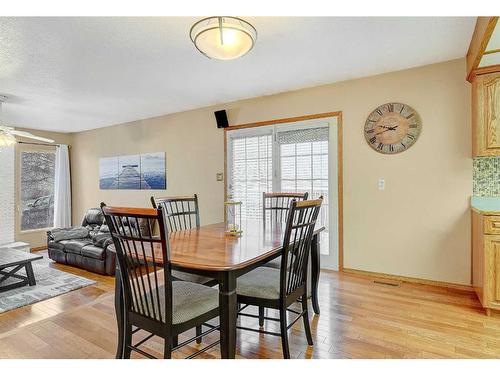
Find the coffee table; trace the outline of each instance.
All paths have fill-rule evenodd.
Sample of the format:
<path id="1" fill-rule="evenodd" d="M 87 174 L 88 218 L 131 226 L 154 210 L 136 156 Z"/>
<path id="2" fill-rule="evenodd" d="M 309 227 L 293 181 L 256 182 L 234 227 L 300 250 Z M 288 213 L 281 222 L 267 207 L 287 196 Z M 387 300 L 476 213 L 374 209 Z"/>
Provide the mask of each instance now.
<path id="1" fill-rule="evenodd" d="M 0 252 L 0 293 L 9 290 L 27 285 L 34 286 L 36 282 L 32 266 L 32 262 L 36 260 L 43 259 L 43 256 L 24 252 L 19 250 L 3 249 Z M 6 284 L 6 281 L 13 278 L 13 279 L 21 280 L 13 283 Z M 26 276 L 18 273 L 24 268 L 26 272 Z"/>

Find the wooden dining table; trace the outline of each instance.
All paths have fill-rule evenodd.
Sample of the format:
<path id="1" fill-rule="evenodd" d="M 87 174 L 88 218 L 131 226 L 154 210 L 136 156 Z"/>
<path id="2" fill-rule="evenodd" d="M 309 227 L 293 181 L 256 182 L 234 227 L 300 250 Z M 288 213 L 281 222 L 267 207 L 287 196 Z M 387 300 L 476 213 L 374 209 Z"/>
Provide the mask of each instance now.
<path id="1" fill-rule="evenodd" d="M 247 220 L 242 223 L 243 233 L 238 236 L 226 235 L 224 223 L 212 224 L 189 230 L 180 231 L 169 234 L 171 268 L 216 279 L 219 285 L 220 343 L 221 358 L 235 358 L 236 340 L 237 298 L 236 289 L 238 277 L 276 258 L 281 255 L 284 229 L 281 225 L 264 226 L 262 221 L 256 220 Z M 320 251 L 319 234 L 326 228 L 317 226 L 314 232 L 311 248 L 311 296 L 313 309 L 316 314 L 320 313 L 318 298 L 318 286 L 320 271 Z M 118 325 L 118 335 L 117 358 L 123 358 L 124 346 L 124 304 L 122 282 L 118 265 L 115 280 L 115 307 Z M 162 262 L 161 250 L 155 256 L 157 262 Z"/>

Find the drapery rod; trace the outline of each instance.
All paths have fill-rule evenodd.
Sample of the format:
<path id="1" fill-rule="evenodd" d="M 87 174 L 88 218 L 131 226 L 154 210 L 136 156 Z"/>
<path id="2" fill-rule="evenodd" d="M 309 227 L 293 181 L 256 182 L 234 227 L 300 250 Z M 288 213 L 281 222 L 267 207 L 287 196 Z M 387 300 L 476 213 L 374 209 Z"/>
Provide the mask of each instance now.
<path id="1" fill-rule="evenodd" d="M 16 143 L 23 144 L 33 145 L 40 146 L 48 146 L 57 147 L 63 145 L 61 144 L 47 144 L 31 142 L 19 141 Z M 70 144 L 69 146 L 68 144 L 68 148 L 71 148 Z"/>

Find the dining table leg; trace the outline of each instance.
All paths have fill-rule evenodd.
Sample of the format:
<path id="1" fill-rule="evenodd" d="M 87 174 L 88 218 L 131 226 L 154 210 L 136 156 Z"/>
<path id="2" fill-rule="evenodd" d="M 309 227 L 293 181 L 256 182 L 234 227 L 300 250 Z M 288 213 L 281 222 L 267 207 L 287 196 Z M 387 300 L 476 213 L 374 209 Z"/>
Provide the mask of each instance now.
<path id="1" fill-rule="evenodd" d="M 118 336 L 117 349 L 115 359 L 122 359 L 124 354 L 124 302 L 122 290 L 122 280 L 120 270 L 117 265 L 115 273 L 115 310 L 117 322 Z"/>
<path id="2" fill-rule="evenodd" d="M 227 271 L 225 272 L 221 272 L 219 278 L 219 304 L 220 326 L 220 338 L 221 358 L 226 359 L 235 359 L 236 343 L 236 330 L 237 308 L 236 279 L 235 273 L 231 271 Z"/>
<path id="3" fill-rule="evenodd" d="M 320 310 L 318 298 L 318 290 L 320 270 L 320 245 L 319 234 L 315 234 L 312 239 L 311 246 L 311 276 L 312 286 L 311 295 L 313 310 L 315 314 L 320 314 Z"/>

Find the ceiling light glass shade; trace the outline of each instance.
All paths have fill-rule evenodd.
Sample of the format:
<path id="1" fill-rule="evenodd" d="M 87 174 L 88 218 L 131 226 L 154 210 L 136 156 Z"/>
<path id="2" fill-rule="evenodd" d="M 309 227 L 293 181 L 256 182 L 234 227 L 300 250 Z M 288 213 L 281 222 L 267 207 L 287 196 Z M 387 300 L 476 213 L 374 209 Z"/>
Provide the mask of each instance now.
<path id="1" fill-rule="evenodd" d="M 222 60 L 231 60 L 242 56 L 249 52 L 253 47 L 257 38 L 257 33 L 255 28 L 247 22 L 241 19 L 234 17 L 209 17 L 199 21 L 192 26 L 190 33 L 191 40 L 199 51 L 210 58 Z"/>
<path id="2" fill-rule="evenodd" d="M 16 142 L 16 141 L 15 137 L 10 134 L 0 131 L 0 147 L 6 147 L 14 145 Z"/>

